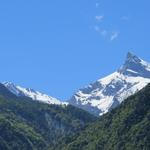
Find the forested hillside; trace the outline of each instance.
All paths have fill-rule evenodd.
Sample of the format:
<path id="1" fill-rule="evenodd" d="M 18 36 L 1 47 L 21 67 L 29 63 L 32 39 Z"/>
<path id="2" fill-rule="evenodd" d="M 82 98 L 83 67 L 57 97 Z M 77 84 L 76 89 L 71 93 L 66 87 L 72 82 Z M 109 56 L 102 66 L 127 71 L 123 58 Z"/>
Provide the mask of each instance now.
<path id="1" fill-rule="evenodd" d="M 150 148 L 150 85 L 149 85 L 136 94 L 130 97 L 126 100 L 123 102 L 121 106 L 113 110 L 102 117 L 95 123 L 86 128 L 86 130 L 79 135 L 75 136 L 73 141 L 63 149 L 66 150 L 149 150 Z"/>
<path id="2" fill-rule="evenodd" d="M 0 150 L 38 150 L 59 149 L 68 143 L 70 138 L 69 137 L 82 130 L 87 124 L 96 120 L 96 117 L 80 109 L 74 107 L 70 105 L 66 106 L 67 105 L 49 105 L 33 101 L 26 97 L 20 98 L 17 97 L 11 93 L 2 85 L 0 85 Z"/>

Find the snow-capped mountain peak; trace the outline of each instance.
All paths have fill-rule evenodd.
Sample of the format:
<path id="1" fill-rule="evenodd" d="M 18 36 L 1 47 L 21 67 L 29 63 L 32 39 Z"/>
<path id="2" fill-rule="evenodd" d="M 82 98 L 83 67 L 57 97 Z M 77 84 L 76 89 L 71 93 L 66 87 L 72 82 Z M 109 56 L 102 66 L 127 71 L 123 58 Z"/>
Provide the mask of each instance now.
<path id="1" fill-rule="evenodd" d="M 126 61 L 127 63 L 130 62 L 140 62 L 142 60 L 134 54 L 130 52 L 128 52 L 126 57 Z"/>
<path id="2" fill-rule="evenodd" d="M 34 90 L 30 88 L 24 88 L 20 86 L 14 84 L 10 82 L 3 82 L 3 84 L 8 90 L 14 94 L 19 97 L 21 97 L 25 96 L 31 98 L 33 100 L 34 100 L 45 103 L 52 104 L 62 105 L 63 104 L 68 104 L 65 102 L 61 102 L 61 101 L 57 99 L 42 93 Z"/>
<path id="3" fill-rule="evenodd" d="M 120 73 L 121 73 L 125 75 L 132 76 L 140 76 L 148 78 L 150 77 L 150 64 L 140 58 L 133 54 L 129 52 L 127 55 L 125 62 L 122 67 L 117 71 Z"/>
<path id="4" fill-rule="evenodd" d="M 100 79 L 86 87 L 78 91 L 71 97 L 70 102 L 71 104 L 83 109 L 84 109 L 96 115 L 100 115 L 100 116 L 106 113 L 112 109 L 118 106 L 124 99 L 140 90 L 144 87 L 149 83 L 150 83 L 150 64 L 142 60 L 142 59 L 131 53 L 128 53 L 125 62 L 122 67 L 112 74 L 101 79 Z"/>

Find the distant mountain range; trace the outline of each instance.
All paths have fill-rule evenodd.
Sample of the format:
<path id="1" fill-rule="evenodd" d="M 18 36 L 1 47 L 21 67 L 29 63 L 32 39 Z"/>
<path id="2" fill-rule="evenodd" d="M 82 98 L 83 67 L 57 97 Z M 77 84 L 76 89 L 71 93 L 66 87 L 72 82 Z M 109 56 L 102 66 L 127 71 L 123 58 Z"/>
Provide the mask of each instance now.
<path id="1" fill-rule="evenodd" d="M 150 148 L 150 83 L 150 64 L 130 53 L 128 53 L 126 60 L 123 66 L 114 73 L 104 78 L 99 80 L 80 90 L 75 94 L 72 97 L 69 102 L 63 102 L 47 95 L 29 88 L 23 88 L 12 83 L 8 82 L 0 83 L 0 150 L 149 150 Z"/>
<path id="2" fill-rule="evenodd" d="M 11 92 L 17 96 L 20 97 L 26 96 L 34 100 L 49 104 L 66 105 L 70 104 L 83 109 L 97 116 L 101 116 L 121 104 L 126 98 L 140 90 L 144 87 L 149 83 L 150 83 L 150 64 L 135 55 L 131 53 L 128 53 L 124 64 L 117 71 L 110 75 L 98 80 L 95 82 L 86 87 L 81 89 L 74 94 L 68 101 L 69 102 L 63 102 L 57 99 L 42 93 L 29 88 L 24 88 L 16 85 L 10 82 L 4 82 L 3 85 Z"/>
<path id="3" fill-rule="evenodd" d="M 38 101 L 34 101 L 27 97 L 19 97 L 10 92 L 7 88 L 0 84 L 0 150 L 149 150 L 150 148 L 150 84 L 148 85 L 140 91 L 126 99 L 121 105 L 100 117 L 98 118 L 91 114 L 83 110 L 73 106 L 69 105 L 59 105 L 40 103 Z"/>

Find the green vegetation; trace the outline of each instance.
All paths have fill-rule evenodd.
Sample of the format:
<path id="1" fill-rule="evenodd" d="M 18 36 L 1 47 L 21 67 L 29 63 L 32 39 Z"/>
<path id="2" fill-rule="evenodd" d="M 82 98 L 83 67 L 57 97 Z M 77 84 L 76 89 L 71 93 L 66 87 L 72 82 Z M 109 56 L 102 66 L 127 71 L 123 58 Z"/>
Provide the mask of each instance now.
<path id="1" fill-rule="evenodd" d="M 1 85 L 0 86 L 0 150 L 149 150 L 150 148 L 150 84 L 142 90 L 136 94 L 130 97 L 122 103 L 122 105 L 103 116 L 97 121 L 97 118 L 82 110 L 69 105 L 69 106 L 48 105 L 32 101 L 25 97 L 23 98 L 18 98 L 12 94 Z"/>
<path id="2" fill-rule="evenodd" d="M 148 86 L 136 94 L 130 97 L 119 107 L 113 110 L 109 113 L 100 118 L 97 122 L 90 125 L 79 135 L 77 135 L 72 138 L 72 142 L 65 147 L 64 150 L 150 150 L 150 85 L 148 85 Z"/>
<path id="3" fill-rule="evenodd" d="M 96 120 L 96 117 L 82 110 L 69 105 L 70 106 L 66 106 L 50 105 L 44 104 L 33 101 L 26 97 L 22 98 L 18 98 L 7 90 L 3 85 L 0 85 L 0 150 L 54 150 L 58 149 L 59 150 L 70 142 L 71 137 L 82 130 L 87 124 Z"/>

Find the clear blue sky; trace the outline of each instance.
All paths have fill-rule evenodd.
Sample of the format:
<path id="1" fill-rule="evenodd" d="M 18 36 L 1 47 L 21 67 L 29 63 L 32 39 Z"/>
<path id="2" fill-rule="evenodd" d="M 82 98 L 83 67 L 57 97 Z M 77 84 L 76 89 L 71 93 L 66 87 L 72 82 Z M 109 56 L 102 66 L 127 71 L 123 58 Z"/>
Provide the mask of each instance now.
<path id="1" fill-rule="evenodd" d="M 67 99 L 78 89 L 102 77 L 111 73 L 120 67 L 124 60 L 127 52 L 131 51 L 146 60 L 150 60 L 150 0 L 73 0 L 75 1 L 67 0 L 5 0 L 0 2 L 0 68 L 1 72 L 0 77 L 0 81 L 10 81 L 23 86 L 32 88 L 39 90 L 57 98 L 63 99 Z"/>

